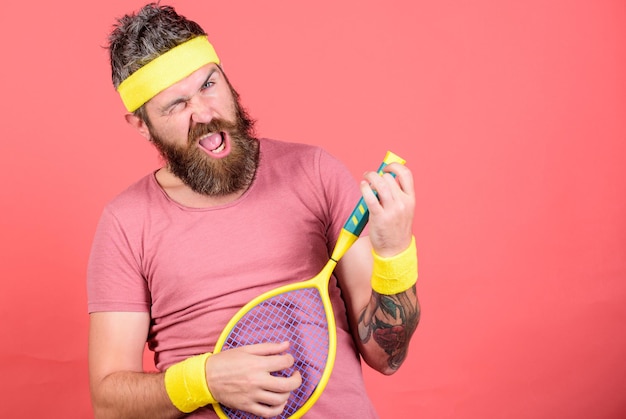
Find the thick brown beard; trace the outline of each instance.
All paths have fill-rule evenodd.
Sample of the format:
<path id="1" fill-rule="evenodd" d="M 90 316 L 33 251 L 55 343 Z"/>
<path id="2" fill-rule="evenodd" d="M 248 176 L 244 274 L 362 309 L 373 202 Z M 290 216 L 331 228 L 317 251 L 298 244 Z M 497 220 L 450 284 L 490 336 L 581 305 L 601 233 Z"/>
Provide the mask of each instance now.
<path id="1" fill-rule="evenodd" d="M 258 140 L 254 138 L 253 122 L 236 99 L 235 112 L 236 116 L 234 122 L 225 121 L 221 119 L 215 119 L 207 124 L 197 124 L 189 131 L 187 145 L 179 146 L 168 144 L 151 130 L 152 140 L 162 156 L 167 162 L 169 170 L 194 191 L 200 194 L 208 196 L 223 196 L 242 191 L 247 189 L 253 181 L 259 158 L 259 147 Z M 220 159 L 213 159 L 198 147 L 197 140 L 205 133 L 227 132 L 230 138 L 231 151 L 228 156 Z"/>

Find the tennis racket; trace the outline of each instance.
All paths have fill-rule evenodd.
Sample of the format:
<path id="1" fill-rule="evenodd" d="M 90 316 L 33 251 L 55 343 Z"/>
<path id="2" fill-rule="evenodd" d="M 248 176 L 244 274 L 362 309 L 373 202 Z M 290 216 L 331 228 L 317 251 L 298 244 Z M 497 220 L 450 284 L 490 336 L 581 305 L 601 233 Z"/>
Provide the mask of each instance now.
<path id="1" fill-rule="evenodd" d="M 328 381 L 334 364 L 336 352 L 336 325 L 328 289 L 330 277 L 337 263 L 357 239 L 368 221 L 370 213 L 362 197 L 342 229 L 329 260 L 321 271 L 313 278 L 273 289 L 252 300 L 240 309 L 224 328 L 216 344 L 213 353 L 248 345 L 266 342 L 290 342 L 290 352 L 295 361 L 291 368 L 275 373 L 280 376 L 290 376 L 297 370 L 301 373 L 302 385 L 291 394 L 283 411 L 276 419 L 299 418 L 310 409 L 320 396 Z M 213 405 L 218 416 L 223 419 L 258 418 L 253 414 L 227 407 L 218 403 Z M 388 152 L 377 172 L 381 174 L 384 167 L 393 162 L 406 163 L 403 159 L 391 152 Z"/>

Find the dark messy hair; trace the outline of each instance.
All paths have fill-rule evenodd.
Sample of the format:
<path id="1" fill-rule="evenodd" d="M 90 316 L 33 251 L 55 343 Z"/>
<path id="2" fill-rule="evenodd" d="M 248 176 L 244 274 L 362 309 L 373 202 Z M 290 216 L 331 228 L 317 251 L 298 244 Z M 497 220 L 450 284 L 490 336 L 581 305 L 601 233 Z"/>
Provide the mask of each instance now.
<path id="1" fill-rule="evenodd" d="M 196 22 L 192 21 L 177 13 L 173 7 L 156 3 L 151 3 L 146 5 L 137 12 L 132 14 L 128 14 L 118 19 L 108 39 L 109 43 L 108 47 L 109 51 L 113 85 L 117 89 L 121 82 L 144 65 L 176 46 L 194 37 L 207 34 Z M 135 113 L 146 120 L 142 107 Z"/>
<path id="2" fill-rule="evenodd" d="M 149 3 L 136 13 L 120 17 L 109 37 L 109 50 L 113 84 L 116 89 L 121 82 L 134 72 L 152 60 L 176 46 L 190 39 L 200 35 L 206 35 L 205 31 L 196 23 L 178 14 L 173 7 L 154 3 Z"/>

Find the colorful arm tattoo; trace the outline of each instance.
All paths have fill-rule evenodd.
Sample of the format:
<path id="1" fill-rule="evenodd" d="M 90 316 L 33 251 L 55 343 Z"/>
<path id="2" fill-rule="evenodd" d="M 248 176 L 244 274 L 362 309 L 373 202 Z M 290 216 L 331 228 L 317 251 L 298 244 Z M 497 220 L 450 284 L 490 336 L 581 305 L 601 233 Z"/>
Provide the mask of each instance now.
<path id="1" fill-rule="evenodd" d="M 369 304 L 360 316 L 358 328 L 361 342 L 365 344 L 372 338 L 389 356 L 388 363 L 389 367 L 394 370 L 398 369 L 406 357 L 411 336 L 416 329 L 420 319 L 420 310 L 416 294 L 416 289 L 415 285 L 405 291 L 397 294 L 389 295 L 380 294 L 374 291 Z"/>

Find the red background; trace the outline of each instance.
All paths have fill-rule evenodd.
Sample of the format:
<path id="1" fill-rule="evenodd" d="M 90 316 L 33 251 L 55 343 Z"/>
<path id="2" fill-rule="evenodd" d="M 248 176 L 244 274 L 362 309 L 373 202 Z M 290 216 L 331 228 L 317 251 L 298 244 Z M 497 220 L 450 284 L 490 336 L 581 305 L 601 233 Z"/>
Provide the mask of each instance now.
<path id="1" fill-rule="evenodd" d="M 369 392 L 383 418 L 626 418 L 626 1 L 547 1 L 341 1 L 291 2 L 274 0 L 260 2 L 173 1 L 178 10 L 207 28 L 231 79 L 264 136 L 321 145 L 345 161 L 358 179 L 364 170 L 375 168 L 388 147 L 406 158 L 415 175 L 418 204 L 415 227 L 420 256 L 420 292 L 424 315 L 404 368 L 389 378 L 365 370 Z M 87 374 L 86 262 L 95 226 L 104 203 L 160 162 L 151 147 L 124 122 L 122 105 L 112 87 L 104 44 L 114 18 L 139 7 L 143 2 L 124 0 L 88 2 L 71 0 L 54 2 L 13 1 L 4 5 L 0 18 L 3 46 L 0 108 L 4 135 L 1 142 L 0 255 L 2 286 L 0 297 L 0 416 L 14 418 L 91 418 Z"/>

